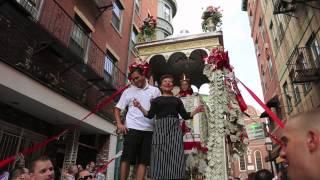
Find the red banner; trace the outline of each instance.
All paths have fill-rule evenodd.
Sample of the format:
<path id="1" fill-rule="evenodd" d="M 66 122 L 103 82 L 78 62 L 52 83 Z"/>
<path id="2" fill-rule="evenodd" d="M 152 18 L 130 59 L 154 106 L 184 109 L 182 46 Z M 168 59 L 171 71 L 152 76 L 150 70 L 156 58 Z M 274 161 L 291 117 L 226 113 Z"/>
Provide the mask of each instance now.
<path id="1" fill-rule="evenodd" d="M 280 128 L 284 128 L 284 125 L 282 121 L 278 118 L 276 114 L 275 114 L 260 100 L 256 94 L 243 83 L 239 80 L 239 81 L 245 88 L 254 99 L 266 112 L 269 115 L 270 119 L 271 119 L 277 123 L 280 127 Z"/>

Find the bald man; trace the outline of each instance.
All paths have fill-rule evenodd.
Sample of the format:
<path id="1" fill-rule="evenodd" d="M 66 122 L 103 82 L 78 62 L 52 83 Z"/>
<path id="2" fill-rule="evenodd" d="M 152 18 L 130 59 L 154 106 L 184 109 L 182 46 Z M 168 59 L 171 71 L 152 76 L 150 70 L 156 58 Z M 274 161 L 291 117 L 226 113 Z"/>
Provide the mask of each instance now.
<path id="1" fill-rule="evenodd" d="M 280 152 L 280 156 L 286 160 L 288 173 L 290 180 L 320 180 L 320 110 L 319 108 L 311 112 L 308 112 L 300 114 L 287 121 L 286 126 L 283 131 L 282 137 L 281 139 L 284 145 Z"/>

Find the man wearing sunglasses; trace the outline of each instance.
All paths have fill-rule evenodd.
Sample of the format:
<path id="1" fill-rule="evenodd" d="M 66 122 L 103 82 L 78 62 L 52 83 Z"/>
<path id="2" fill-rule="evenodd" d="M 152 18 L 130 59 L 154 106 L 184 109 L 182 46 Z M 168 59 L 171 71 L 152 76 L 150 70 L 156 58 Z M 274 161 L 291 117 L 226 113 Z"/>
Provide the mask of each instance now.
<path id="1" fill-rule="evenodd" d="M 90 173 L 88 170 L 82 170 L 79 174 L 78 180 L 93 180 L 94 178 Z"/>

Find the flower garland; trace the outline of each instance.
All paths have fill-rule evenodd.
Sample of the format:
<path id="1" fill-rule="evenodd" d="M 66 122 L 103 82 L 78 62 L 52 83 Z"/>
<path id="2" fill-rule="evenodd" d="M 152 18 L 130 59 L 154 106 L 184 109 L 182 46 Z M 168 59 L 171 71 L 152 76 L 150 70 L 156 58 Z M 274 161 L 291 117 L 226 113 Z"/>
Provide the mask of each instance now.
<path id="1" fill-rule="evenodd" d="M 139 68 L 141 69 L 144 76 L 149 77 L 150 73 L 149 72 L 149 64 L 147 62 L 137 58 L 129 67 L 129 72 L 132 72 L 135 68 Z"/>
<path id="2" fill-rule="evenodd" d="M 215 24 L 213 25 L 217 27 L 221 26 L 222 22 L 221 17 L 222 19 L 222 14 L 220 8 L 221 7 L 218 7 L 208 6 L 204 12 L 203 13 L 201 18 L 203 19 L 202 24 L 201 23 L 203 31 L 205 32 L 209 31 L 209 29 L 210 23 Z"/>
<path id="3" fill-rule="evenodd" d="M 156 19 L 152 18 L 154 17 L 149 15 L 148 16 L 143 22 L 143 25 L 139 28 L 140 32 L 138 35 L 138 41 L 143 42 L 145 42 L 147 39 L 148 38 L 152 39 L 155 34 L 155 29 L 157 24 Z"/>
<path id="4" fill-rule="evenodd" d="M 229 63 L 228 53 L 223 51 L 223 49 L 215 48 L 212 51 L 209 57 L 205 58 L 205 65 L 203 73 L 208 77 L 209 81 L 210 95 L 208 101 L 208 114 L 209 118 L 208 125 L 208 145 L 207 143 L 208 150 L 207 157 L 209 162 L 206 171 L 206 177 L 215 180 L 225 179 L 226 171 L 225 167 L 226 162 L 224 148 L 224 144 L 227 142 L 231 144 L 233 154 L 241 154 L 245 151 L 248 140 L 244 134 L 244 123 L 240 118 L 242 111 L 246 109 L 246 104 L 238 101 L 237 96 L 241 95 L 237 87 L 232 68 Z M 243 106 L 241 110 L 239 105 Z"/>

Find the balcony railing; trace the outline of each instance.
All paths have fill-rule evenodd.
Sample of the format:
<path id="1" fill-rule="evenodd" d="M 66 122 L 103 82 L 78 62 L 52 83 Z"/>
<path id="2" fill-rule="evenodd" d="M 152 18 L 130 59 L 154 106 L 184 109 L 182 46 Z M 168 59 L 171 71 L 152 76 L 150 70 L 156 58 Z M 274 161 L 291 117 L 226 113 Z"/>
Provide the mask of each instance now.
<path id="1" fill-rule="evenodd" d="M 172 35 L 173 33 L 173 28 L 171 24 L 171 23 L 164 19 L 160 17 L 157 17 L 157 27 L 162 29 L 168 33 L 166 34 Z"/>
<path id="2" fill-rule="evenodd" d="M 86 56 L 87 57 L 86 64 L 83 58 L 75 53 L 68 47 L 71 36 L 71 30 L 77 25 L 69 15 L 53 0 L 45 0 L 50 7 L 50 11 L 42 11 L 40 21 L 33 21 L 32 14 L 16 1 L 11 1 L 7 0 L 0 4 L 0 60 L 8 64 L 44 85 L 74 101 L 90 109 L 94 107 L 104 96 L 108 96 L 117 89 L 125 85 L 126 80 L 126 76 L 114 63 L 112 75 L 108 81 L 104 80 L 103 66 L 106 54 L 95 42 L 91 37 L 87 37 L 89 44 Z M 108 109 L 104 109 L 100 112 L 110 117 L 111 113 Z"/>
<path id="3" fill-rule="evenodd" d="M 289 72 L 292 79 L 293 83 L 302 83 L 316 81 L 320 80 L 320 58 L 319 54 L 315 53 L 312 53 L 312 51 L 310 47 L 299 47 L 294 50 L 287 63 Z"/>

